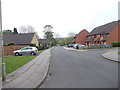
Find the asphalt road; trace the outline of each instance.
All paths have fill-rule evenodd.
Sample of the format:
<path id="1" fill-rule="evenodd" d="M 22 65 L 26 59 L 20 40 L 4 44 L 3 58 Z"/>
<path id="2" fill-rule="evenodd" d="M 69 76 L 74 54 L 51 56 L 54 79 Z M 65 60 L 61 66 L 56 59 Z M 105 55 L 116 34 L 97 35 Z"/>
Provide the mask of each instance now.
<path id="1" fill-rule="evenodd" d="M 45 81 L 44 82 L 41 86 L 40 88 L 117 88 L 118 86 L 118 63 L 116 62 L 111 61 L 107 60 L 102 57 L 101 58 L 101 54 L 107 51 L 108 50 L 97 50 L 79 51 L 71 51 L 67 50 L 62 47 L 56 47 L 52 49 L 52 54 L 50 63 L 50 67 L 49 74 Z"/>

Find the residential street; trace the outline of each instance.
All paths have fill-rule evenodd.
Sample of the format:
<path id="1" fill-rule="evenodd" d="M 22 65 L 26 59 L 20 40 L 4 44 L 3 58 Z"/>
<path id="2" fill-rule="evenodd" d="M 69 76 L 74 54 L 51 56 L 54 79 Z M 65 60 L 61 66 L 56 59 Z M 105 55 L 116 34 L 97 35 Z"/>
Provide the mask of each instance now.
<path id="1" fill-rule="evenodd" d="M 60 47 L 57 47 L 53 48 L 51 53 L 52 53 L 50 64 L 50 68 L 48 76 L 41 86 L 40 88 L 117 88 L 118 86 L 118 63 L 116 62 L 110 61 L 101 57 L 101 54 L 107 52 L 108 50 L 106 49 L 102 50 L 95 50 L 81 51 L 77 51 L 67 50 L 62 47 L 58 46 Z"/>

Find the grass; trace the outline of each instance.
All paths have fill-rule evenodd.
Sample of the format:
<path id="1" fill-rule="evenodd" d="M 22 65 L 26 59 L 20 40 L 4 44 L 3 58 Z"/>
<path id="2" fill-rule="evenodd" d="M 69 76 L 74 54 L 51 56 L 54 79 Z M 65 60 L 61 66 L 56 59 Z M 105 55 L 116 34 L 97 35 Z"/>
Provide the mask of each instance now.
<path id="1" fill-rule="evenodd" d="M 44 51 L 46 50 L 41 50 L 37 52 L 39 53 L 39 54 L 43 52 Z"/>
<path id="2" fill-rule="evenodd" d="M 120 52 L 117 53 L 120 55 Z"/>
<path id="3" fill-rule="evenodd" d="M 37 56 L 15 56 L 13 57 L 5 57 L 6 69 L 6 74 L 8 74 L 16 70 L 22 66 L 30 61 Z"/>
<path id="4" fill-rule="evenodd" d="M 0 78 L 2 75 L 2 60 L 0 56 Z"/>
<path id="5" fill-rule="evenodd" d="M 16 70 L 22 66 L 26 64 L 36 57 L 37 56 L 14 56 L 12 57 L 5 57 L 6 69 L 6 73 L 7 75 L 12 72 Z M 43 52 L 45 50 L 41 50 L 38 52 L 39 54 Z"/>

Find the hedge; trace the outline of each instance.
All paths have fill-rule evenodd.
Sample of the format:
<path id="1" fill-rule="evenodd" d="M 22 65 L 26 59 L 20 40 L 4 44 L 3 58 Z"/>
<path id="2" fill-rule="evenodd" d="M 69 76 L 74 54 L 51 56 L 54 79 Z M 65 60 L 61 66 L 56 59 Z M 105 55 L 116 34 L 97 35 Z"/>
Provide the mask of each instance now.
<path id="1" fill-rule="evenodd" d="M 112 42 L 111 45 L 113 47 L 120 47 L 120 42 Z"/>
<path id="2" fill-rule="evenodd" d="M 15 45 L 15 43 L 14 43 L 10 42 L 12 43 L 7 43 L 7 46 Z"/>
<path id="3" fill-rule="evenodd" d="M 39 50 L 43 50 L 45 48 L 42 46 L 37 46 L 35 47 Z"/>

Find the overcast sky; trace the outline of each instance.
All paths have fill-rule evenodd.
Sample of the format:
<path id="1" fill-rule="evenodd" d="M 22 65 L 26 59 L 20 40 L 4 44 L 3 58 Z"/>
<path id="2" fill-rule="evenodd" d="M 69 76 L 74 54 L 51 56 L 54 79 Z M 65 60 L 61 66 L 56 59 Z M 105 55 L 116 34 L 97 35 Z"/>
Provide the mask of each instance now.
<path id="1" fill-rule="evenodd" d="M 13 30 L 14 26 L 15 27 L 19 29 L 20 26 L 26 25 L 30 25 L 34 27 L 36 32 L 38 32 L 39 37 L 42 38 L 43 36 L 43 27 L 46 25 L 51 25 L 54 27 L 53 32 L 56 33 L 60 34 L 62 37 L 66 37 L 69 32 L 72 32 L 79 33 L 81 30 L 86 29 L 90 32 L 92 29 L 100 25 L 101 25 L 114 21 L 118 20 L 118 1 L 120 0 L 2 0 L 2 8 L 3 30 L 5 29 L 9 29 Z"/>

